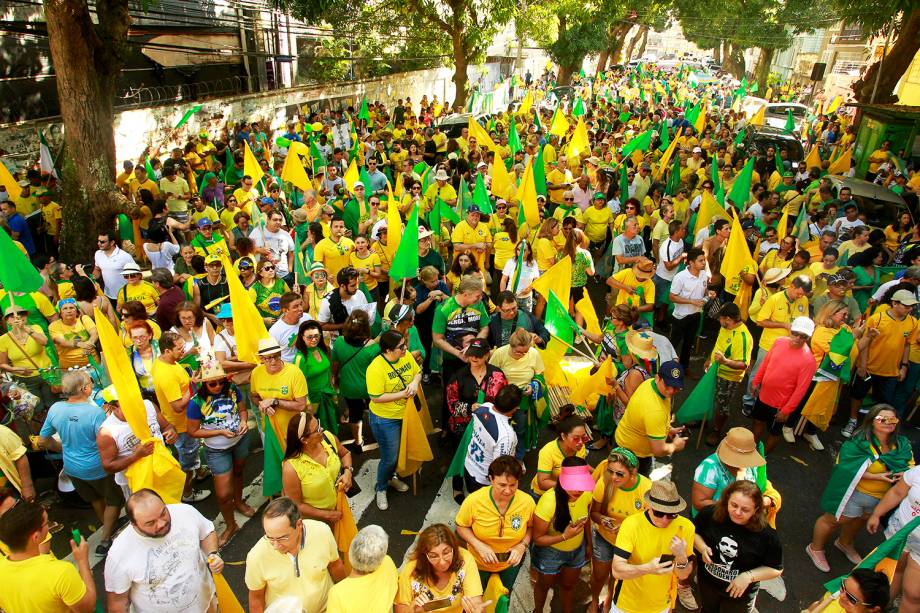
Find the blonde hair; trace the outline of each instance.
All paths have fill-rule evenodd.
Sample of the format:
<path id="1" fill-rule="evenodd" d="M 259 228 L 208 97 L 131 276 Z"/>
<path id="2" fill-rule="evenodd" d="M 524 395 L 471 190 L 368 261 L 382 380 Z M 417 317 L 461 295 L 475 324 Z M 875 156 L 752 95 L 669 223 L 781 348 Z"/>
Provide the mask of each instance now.
<path id="1" fill-rule="evenodd" d="M 832 299 L 825 303 L 816 314 L 814 320 L 816 325 L 831 328 L 836 328 L 832 318 L 833 315 L 842 310 L 847 310 L 848 308 L 844 301 L 836 299 Z"/>
<path id="2" fill-rule="evenodd" d="M 530 332 L 524 328 L 517 328 L 510 336 L 508 341 L 510 346 L 519 347 L 530 347 L 532 340 L 531 332 Z"/>

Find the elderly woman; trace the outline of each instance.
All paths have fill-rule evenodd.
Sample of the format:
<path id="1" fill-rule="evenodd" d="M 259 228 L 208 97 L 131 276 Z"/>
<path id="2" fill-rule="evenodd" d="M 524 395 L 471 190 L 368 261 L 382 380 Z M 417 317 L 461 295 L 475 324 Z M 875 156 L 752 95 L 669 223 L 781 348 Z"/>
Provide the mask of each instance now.
<path id="1" fill-rule="evenodd" d="M 332 526 L 341 519 L 342 513 L 336 509 L 337 490 L 346 491 L 351 487 L 354 469 L 351 454 L 331 432 L 324 430 L 315 415 L 305 412 L 299 415 L 289 423 L 286 435 L 287 439 L 286 450 L 282 467 L 283 494 L 296 502 L 302 517 L 323 521 Z"/>
<path id="2" fill-rule="evenodd" d="M 475 558 L 467 549 L 461 548 L 458 538 L 448 526 L 443 524 L 435 524 L 425 528 L 419 535 L 409 559 L 400 573 L 398 590 L 394 609 L 395 613 L 415 613 L 426 610 L 425 605 L 432 607 L 436 602 L 445 605 L 436 609 L 450 613 L 480 613 L 486 610 L 482 598 L 483 587 L 480 580 Z"/>
<path id="3" fill-rule="evenodd" d="M 524 556 L 531 542 L 535 503 L 532 497 L 519 490 L 520 481 L 524 474 L 522 464 L 511 456 L 500 456 L 489 465 L 488 474 L 490 486 L 479 489 L 464 500 L 456 516 L 457 534 L 465 541 L 477 564 L 482 585 L 487 584 L 490 574 L 497 573 L 505 587 L 511 590 L 521 569 Z"/>
<path id="4" fill-rule="evenodd" d="M 69 369 L 75 367 L 86 367 L 89 363 L 89 358 L 98 359 L 95 347 L 98 336 L 93 319 L 81 314 L 74 298 L 67 298 L 58 302 L 58 309 L 60 313 L 60 318 L 49 325 L 49 333 L 57 351 L 61 369 Z"/>
<path id="5" fill-rule="evenodd" d="M 352 568 L 350 575 L 332 587 L 328 593 L 326 613 L 388 613 L 392 611 L 398 588 L 398 572 L 393 560 L 387 555 L 388 543 L 388 535 L 384 529 L 376 525 L 369 525 L 360 530 L 352 541 L 348 554 L 348 559 Z"/>

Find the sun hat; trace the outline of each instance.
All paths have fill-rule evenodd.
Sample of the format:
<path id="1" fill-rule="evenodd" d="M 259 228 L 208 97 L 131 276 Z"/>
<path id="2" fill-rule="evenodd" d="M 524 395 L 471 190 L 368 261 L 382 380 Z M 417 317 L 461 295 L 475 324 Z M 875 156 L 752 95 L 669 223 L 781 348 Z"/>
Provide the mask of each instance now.
<path id="1" fill-rule="evenodd" d="M 653 338 L 647 331 L 629 330 L 626 335 L 626 344 L 630 353 L 638 358 L 651 360 L 658 358 L 658 352 L 654 344 Z"/>
<path id="2" fill-rule="evenodd" d="M 488 166 L 485 162 L 481 161 L 477 164 L 477 169 L 483 167 L 489 168 L 488 167 Z"/>
<path id="3" fill-rule="evenodd" d="M 686 501 L 679 495 L 676 484 L 671 481 L 658 480 L 652 482 L 649 490 L 644 496 L 646 504 L 652 510 L 664 513 L 679 513 L 685 510 L 687 506 Z"/>
<path id="4" fill-rule="evenodd" d="M 419 240 L 430 237 L 433 233 L 432 231 L 428 229 L 423 227 L 419 227 L 418 238 Z"/>
<path id="5" fill-rule="evenodd" d="M 735 427 L 728 430 L 725 436 L 718 446 L 716 452 L 717 456 L 722 463 L 733 468 L 755 468 L 766 464 L 765 460 L 758 451 L 755 437 L 751 431 L 743 427 Z"/>
<path id="6" fill-rule="evenodd" d="M 788 276 L 792 272 L 791 268 L 778 268 L 774 267 L 767 270 L 763 277 L 763 281 L 764 285 L 768 285 L 776 283 Z"/>
<path id="7" fill-rule="evenodd" d="M 790 332 L 804 334 L 810 338 L 813 334 L 815 329 L 815 324 L 810 318 L 802 316 L 794 319 L 790 327 Z M 916 303 L 916 299 L 914 299 L 914 303 Z"/>
<path id="8" fill-rule="evenodd" d="M 310 274 L 320 271 L 326 272 L 326 269 L 322 261 L 314 261 L 310 267 Z"/>
<path id="9" fill-rule="evenodd" d="M 232 319 L 232 306 L 229 302 L 225 302 L 220 305 L 220 308 L 217 314 L 217 319 Z"/>
<path id="10" fill-rule="evenodd" d="M 563 466 L 560 471 L 559 480 L 561 487 L 569 492 L 590 492 L 594 490 L 596 484 L 591 475 L 590 467 L 586 465 L 578 466 Z"/>
<path id="11" fill-rule="evenodd" d="M 684 369 L 680 362 L 674 360 L 670 360 L 663 363 L 660 368 L 658 374 L 667 386 L 681 389 L 684 384 Z"/>
<path id="12" fill-rule="evenodd" d="M 273 355 L 281 353 L 282 349 L 277 340 L 271 337 L 260 339 L 258 343 L 257 355 L 261 357 Z"/>
<path id="13" fill-rule="evenodd" d="M 915 294 L 909 290 L 903 289 L 895 291 L 890 300 L 898 302 L 906 306 L 911 306 L 916 305 L 918 301 Z"/>
<path id="14" fill-rule="evenodd" d="M 632 269 L 635 277 L 641 281 L 647 280 L 651 278 L 655 270 L 654 263 L 649 258 L 641 258 L 635 262 Z"/>
<path id="15" fill-rule="evenodd" d="M 435 180 L 442 181 L 448 181 L 449 179 L 448 175 L 444 169 L 439 169 L 435 175 Z"/>
<path id="16" fill-rule="evenodd" d="M 220 363 L 215 359 L 210 359 L 201 364 L 199 381 L 204 382 L 215 380 L 223 379 L 227 376 Z"/>
<path id="17" fill-rule="evenodd" d="M 124 266 L 122 271 L 122 275 L 137 274 L 141 273 L 140 267 L 134 262 L 129 262 Z"/>

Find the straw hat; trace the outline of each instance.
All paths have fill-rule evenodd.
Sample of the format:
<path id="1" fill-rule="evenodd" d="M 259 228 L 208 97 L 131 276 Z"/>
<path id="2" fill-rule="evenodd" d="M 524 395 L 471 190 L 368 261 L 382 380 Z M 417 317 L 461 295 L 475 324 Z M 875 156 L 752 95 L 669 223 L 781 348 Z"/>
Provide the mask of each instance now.
<path id="1" fill-rule="evenodd" d="M 626 344 L 629 352 L 639 358 L 651 360 L 658 358 L 658 352 L 654 345 L 653 337 L 647 331 L 631 330 L 626 333 Z"/>
<path id="2" fill-rule="evenodd" d="M 768 285 L 776 283 L 787 277 L 792 272 L 791 268 L 778 268 L 774 267 L 767 270 L 763 277 L 763 281 L 764 285 Z"/>
<path id="3" fill-rule="evenodd" d="M 752 468 L 763 466 L 766 462 L 757 449 L 755 437 L 751 431 L 743 427 L 734 427 L 729 430 L 717 448 L 716 453 L 719 459 L 723 464 L 736 468 Z"/>
<path id="4" fill-rule="evenodd" d="M 291 212 L 292 217 L 294 222 L 300 224 L 306 222 L 308 218 L 307 216 L 307 212 L 301 208 L 302 209 L 296 209 Z"/>
<path id="5" fill-rule="evenodd" d="M 676 484 L 671 481 L 658 480 L 660 481 L 653 481 L 649 490 L 644 496 L 646 504 L 651 509 L 663 513 L 679 513 L 685 510 L 687 506 L 686 501 L 679 495 Z"/>
<path id="6" fill-rule="evenodd" d="M 281 353 L 282 349 L 277 340 L 270 337 L 261 339 L 258 341 L 257 355 L 262 357 Z"/>
<path id="7" fill-rule="evenodd" d="M 637 260 L 632 269 L 633 273 L 637 280 L 642 281 L 650 279 L 654 273 L 655 267 L 653 261 L 647 258 L 642 258 Z"/>
<path id="8" fill-rule="evenodd" d="M 210 359 L 201 364 L 199 381 L 204 382 L 223 379 L 227 376 L 219 362 L 215 359 Z"/>

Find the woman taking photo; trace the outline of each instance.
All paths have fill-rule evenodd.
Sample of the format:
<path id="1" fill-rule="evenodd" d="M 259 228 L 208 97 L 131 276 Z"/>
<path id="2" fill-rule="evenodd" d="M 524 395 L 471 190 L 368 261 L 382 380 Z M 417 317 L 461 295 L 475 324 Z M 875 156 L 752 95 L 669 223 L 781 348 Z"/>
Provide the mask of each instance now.
<path id="1" fill-rule="evenodd" d="M 289 422 L 286 434 L 286 450 L 282 466 L 283 495 L 290 498 L 297 504 L 302 517 L 325 522 L 331 526 L 341 519 L 342 513 L 336 509 L 337 490 L 347 491 L 351 488 L 354 469 L 350 453 L 332 433 L 323 429 L 317 417 L 307 412 L 303 412 Z"/>
<path id="2" fill-rule="evenodd" d="M 408 352 L 408 343 L 401 333 L 389 329 L 379 337 L 380 355 L 374 358 L 366 370 L 367 390 L 370 400 L 370 423 L 372 431 L 379 445 L 381 458 L 378 465 L 375 490 L 377 507 L 381 510 L 388 509 L 387 487 L 390 486 L 400 492 L 408 491 L 408 486 L 395 475 L 403 417 L 406 410 L 416 410 L 414 402 L 409 402 L 418 392 L 421 381 L 421 369 Z"/>
<path id="3" fill-rule="evenodd" d="M 531 243 L 523 239 L 515 248 L 514 257 L 508 260 L 503 268 L 500 283 L 500 291 L 510 291 L 514 288 L 518 307 L 528 312 L 532 312 L 534 307 L 533 291 L 530 286 L 540 275 L 540 270 L 535 259 Z M 517 267 L 517 260 L 522 249 L 524 252 L 523 263 L 516 287 L 514 287 Z"/>
<path id="4" fill-rule="evenodd" d="M 331 363 L 323 336 L 321 325 L 318 321 L 308 320 L 301 324 L 296 337 L 295 346 L 297 350 L 293 362 L 305 376 L 310 398 L 309 411 L 317 416 L 324 429 L 338 435 L 338 423 L 336 393 L 331 383 Z"/>
<path id="5" fill-rule="evenodd" d="M 491 463 L 488 470 L 489 485 L 470 494 L 462 503 L 456 517 L 457 533 L 467 544 L 476 561 L 481 583 L 486 586 L 491 573 L 498 573 L 503 585 L 510 591 L 513 587 L 521 569 L 524 556 L 531 542 L 535 503 L 532 497 L 519 490 L 520 480 L 524 474 L 522 464 L 512 456 L 500 456 Z"/>
<path id="6" fill-rule="evenodd" d="M 364 413 L 369 408 L 369 398 L 365 374 L 369 365 L 380 352 L 378 344 L 371 337 L 368 315 L 365 311 L 356 310 L 349 314 L 342 329 L 342 333 L 333 343 L 331 358 L 332 362 L 331 383 L 334 388 L 338 389 L 348 409 L 348 422 L 351 429 L 352 441 L 349 448 L 353 453 L 360 453 L 363 445 L 362 428 Z"/>
<path id="7" fill-rule="evenodd" d="M 176 323 L 172 329 L 184 342 L 184 354 L 178 361 L 197 371 L 200 367 L 200 360 L 211 352 L 215 333 L 210 321 L 206 318 L 201 308 L 193 302 L 185 301 L 176 308 Z"/>
<path id="8" fill-rule="evenodd" d="M 99 339 L 93 319 L 80 313 L 75 298 L 67 298 L 58 302 L 58 309 L 61 317 L 49 325 L 49 333 L 57 351 L 60 367 L 65 370 L 75 367 L 88 367 L 90 355 L 95 360 L 99 360 L 95 348 L 95 343 Z"/>
<path id="9" fill-rule="evenodd" d="M 204 363 L 200 372 L 198 392 L 190 399 L 187 410 L 187 434 L 195 439 L 203 439 L 205 458 L 213 476 L 215 491 L 219 507 L 225 522 L 225 529 L 219 536 L 218 545 L 223 547 L 239 529 L 233 513 L 238 512 L 247 517 L 252 517 L 256 511 L 243 500 L 243 472 L 249 448 L 247 435 L 248 429 L 248 413 L 239 388 L 228 379 L 219 363 L 212 361 Z"/>
<path id="10" fill-rule="evenodd" d="M 558 580 L 562 613 L 571 613 L 573 609 L 574 588 L 580 574 L 580 569 L 587 564 L 591 548 L 591 539 L 589 515 L 592 493 L 596 485 L 591 476 L 591 470 L 583 458 L 569 457 L 563 460 L 558 481 L 553 489 L 544 493 L 537 504 L 534 515 L 532 563 L 537 575 L 534 591 L 535 611 L 543 611 L 549 589 L 553 588 Z"/>
<path id="11" fill-rule="evenodd" d="M 280 297 L 289 290 L 285 281 L 276 275 L 276 264 L 264 258 L 259 263 L 257 268 L 256 281 L 249 289 L 249 296 L 257 308 L 265 323 L 266 327 L 270 327 L 277 320 L 281 313 Z"/>
<path id="12" fill-rule="evenodd" d="M 871 409 L 863 422 L 850 439 L 843 443 L 820 503 L 823 513 L 815 523 L 812 540 L 805 549 L 815 566 L 823 572 L 831 572 L 825 553 L 825 548 L 833 533 L 840 529 L 841 533 L 834 545 L 853 564 L 858 564 L 862 559 L 853 544 L 855 537 L 888 491 L 914 463 L 911 445 L 908 438 L 900 434 L 897 413 L 891 405 L 879 404 Z"/>
<path id="13" fill-rule="evenodd" d="M 482 600 L 483 589 L 475 559 L 470 551 L 460 547 L 460 541 L 450 528 L 443 524 L 435 524 L 425 528 L 419 535 L 413 550 L 399 577 L 399 586 L 394 607 L 395 613 L 424 613 L 426 604 L 446 600 L 445 606 L 435 609 L 448 613 L 483 613 L 486 607 Z"/>
<path id="14" fill-rule="evenodd" d="M 591 582 L 592 598 L 588 613 L 595 613 L 599 610 L 598 599 L 604 585 L 609 583 L 609 594 L 614 593 L 610 574 L 617 532 L 622 521 L 628 516 L 643 512 L 645 508 L 644 497 L 651 485 L 650 480 L 638 474 L 638 459 L 632 452 L 624 448 L 617 447 L 611 451 L 603 467 L 599 466 L 603 471 L 593 491 L 593 499 L 590 515 L 593 523 L 592 546 L 592 578 Z"/>
<path id="15" fill-rule="evenodd" d="M 556 486 L 564 459 L 575 456 L 585 460 L 587 453 L 585 443 L 589 440 L 585 420 L 574 415 L 575 409 L 574 405 L 566 404 L 559 408 L 559 420 L 555 427 L 557 438 L 548 442 L 539 452 L 536 474 L 531 483 L 531 489 L 535 497 L 539 497 Z"/>
<path id="16" fill-rule="evenodd" d="M 769 526 L 761 492 L 754 482 L 739 479 L 730 485 L 716 504 L 702 509 L 694 520 L 695 530 L 694 549 L 700 553 L 701 562 L 698 566 L 697 577 L 701 598 L 701 613 L 754 612 L 760 581 L 770 580 L 781 575 L 783 568 L 782 547 L 776 531 Z"/>

